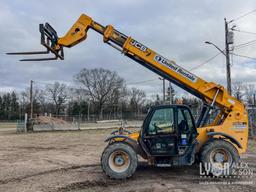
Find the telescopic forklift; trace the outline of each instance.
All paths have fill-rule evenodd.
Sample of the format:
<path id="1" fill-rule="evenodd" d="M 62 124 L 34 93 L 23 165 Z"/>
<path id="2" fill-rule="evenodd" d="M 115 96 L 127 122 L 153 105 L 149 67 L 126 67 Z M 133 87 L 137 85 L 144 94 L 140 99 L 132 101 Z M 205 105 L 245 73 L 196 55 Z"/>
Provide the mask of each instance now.
<path id="1" fill-rule="evenodd" d="M 239 162 L 240 154 L 245 153 L 247 148 L 248 134 L 248 116 L 245 106 L 235 98 L 231 96 L 223 86 L 213 82 L 209 82 L 195 75 L 178 65 L 173 61 L 169 60 L 131 37 L 125 35 L 117 30 L 111 25 L 104 26 L 96 22 L 89 16 L 82 14 L 67 33 L 62 37 L 58 37 L 57 32 L 47 23 L 39 25 L 39 30 L 41 34 L 41 44 L 46 47 L 46 51 L 32 52 L 18 52 L 9 54 L 27 55 L 34 54 L 47 54 L 52 53 L 55 57 L 32 59 L 23 59 L 20 61 L 45 61 L 59 59 L 63 60 L 64 56 L 63 47 L 71 48 L 86 39 L 88 30 L 91 29 L 97 32 L 103 36 L 103 41 L 131 59 L 180 87 L 198 98 L 202 100 L 203 105 L 199 118 L 195 121 L 188 106 L 182 105 L 165 105 L 152 107 L 144 121 L 140 131 L 132 133 L 123 132 L 119 134 L 112 135 L 105 140 L 108 144 L 102 154 L 101 159 L 101 165 L 104 172 L 111 178 L 118 179 L 122 179 L 130 177 L 134 174 L 138 164 L 138 155 L 147 160 L 148 164 L 161 167 L 165 167 L 181 165 L 192 165 L 197 157 L 205 169 L 210 169 L 211 174 L 222 175 L 226 171 L 232 169 Z"/>

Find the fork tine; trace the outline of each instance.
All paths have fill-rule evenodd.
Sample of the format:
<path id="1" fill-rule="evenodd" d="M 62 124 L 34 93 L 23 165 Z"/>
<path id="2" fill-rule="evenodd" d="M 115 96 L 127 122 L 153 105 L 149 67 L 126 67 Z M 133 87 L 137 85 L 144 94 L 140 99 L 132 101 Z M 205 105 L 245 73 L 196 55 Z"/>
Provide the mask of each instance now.
<path id="1" fill-rule="evenodd" d="M 52 54 L 56 57 L 53 58 L 53 56 L 49 58 L 40 58 L 22 59 L 19 61 L 42 61 L 57 60 L 58 58 L 62 60 L 64 60 L 64 55 L 63 46 L 59 45 L 58 44 L 58 36 L 56 31 L 49 25 L 51 24 L 46 23 L 45 25 L 43 24 L 39 24 L 39 30 L 41 34 L 41 45 L 43 45 L 46 49 L 46 51 L 41 51 L 23 52 L 10 52 L 5 54 L 10 55 L 28 55 L 47 54 Z"/>
<path id="2" fill-rule="evenodd" d="M 48 54 L 49 52 L 49 50 L 45 51 L 41 51 L 29 52 L 13 52 L 5 53 L 8 55 L 26 55 L 41 54 Z"/>
<path id="3" fill-rule="evenodd" d="M 42 58 L 28 59 L 22 59 L 18 61 L 44 61 L 57 60 L 58 58 L 59 57 L 56 57 L 52 58 Z"/>

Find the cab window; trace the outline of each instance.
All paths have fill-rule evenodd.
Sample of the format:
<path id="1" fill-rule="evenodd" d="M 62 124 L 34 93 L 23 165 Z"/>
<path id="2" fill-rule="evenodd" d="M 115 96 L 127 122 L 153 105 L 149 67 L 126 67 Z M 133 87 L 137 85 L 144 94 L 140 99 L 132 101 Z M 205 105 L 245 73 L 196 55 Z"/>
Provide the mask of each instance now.
<path id="1" fill-rule="evenodd" d="M 150 121 L 147 132 L 148 135 L 152 135 L 167 134 L 173 133 L 175 131 L 174 126 L 174 109 L 172 108 L 164 108 L 160 109 L 156 109 Z"/>

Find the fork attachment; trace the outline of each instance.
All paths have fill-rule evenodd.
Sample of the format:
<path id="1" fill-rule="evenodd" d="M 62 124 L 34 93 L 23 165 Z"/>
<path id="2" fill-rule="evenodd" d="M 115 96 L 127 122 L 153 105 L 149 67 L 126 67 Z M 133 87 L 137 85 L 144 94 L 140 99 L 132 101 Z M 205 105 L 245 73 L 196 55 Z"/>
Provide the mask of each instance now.
<path id="1" fill-rule="evenodd" d="M 58 38 L 59 40 L 57 33 L 51 26 L 49 23 L 45 23 L 45 25 L 43 24 L 39 24 L 39 30 L 41 34 L 41 43 L 45 48 L 46 46 L 46 51 L 42 51 L 24 52 L 17 52 L 7 53 L 5 54 L 12 55 L 34 55 L 49 54 L 51 53 L 55 56 L 53 57 L 45 58 L 41 58 L 23 59 L 19 60 L 22 61 L 42 61 L 55 60 L 59 59 L 64 60 L 64 55 L 63 46 L 59 45 L 58 44 Z"/>

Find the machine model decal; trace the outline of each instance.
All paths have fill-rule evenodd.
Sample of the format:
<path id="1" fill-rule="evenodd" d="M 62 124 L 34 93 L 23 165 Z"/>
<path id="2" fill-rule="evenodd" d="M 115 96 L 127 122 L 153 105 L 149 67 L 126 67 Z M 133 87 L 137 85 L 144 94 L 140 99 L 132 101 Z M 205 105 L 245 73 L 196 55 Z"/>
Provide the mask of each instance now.
<path id="1" fill-rule="evenodd" d="M 197 77 L 186 70 L 182 68 L 177 65 L 172 61 L 170 61 L 167 59 L 157 54 L 154 56 L 154 60 L 157 62 L 166 66 L 170 69 L 178 73 L 189 80 L 195 83 L 197 81 Z"/>
<path id="2" fill-rule="evenodd" d="M 148 48 L 142 44 L 137 41 L 133 39 L 130 41 L 130 43 L 131 45 L 144 52 L 146 52 Z"/>

